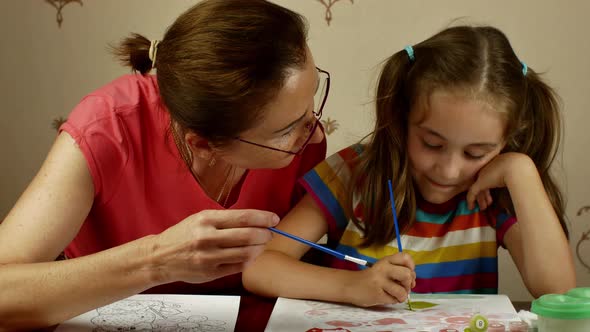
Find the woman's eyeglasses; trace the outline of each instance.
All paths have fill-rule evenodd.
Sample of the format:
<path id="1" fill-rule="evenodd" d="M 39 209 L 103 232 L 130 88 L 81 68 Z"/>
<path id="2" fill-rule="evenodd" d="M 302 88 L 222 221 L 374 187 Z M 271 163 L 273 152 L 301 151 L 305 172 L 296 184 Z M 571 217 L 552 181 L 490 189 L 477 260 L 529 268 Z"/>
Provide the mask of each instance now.
<path id="1" fill-rule="evenodd" d="M 301 129 L 302 133 L 300 135 L 301 138 L 306 137 L 302 144 L 298 144 L 297 147 L 291 150 L 286 150 L 254 142 L 237 137 L 236 139 L 242 142 L 256 146 L 276 151 L 278 151 L 294 155 L 299 155 L 306 147 L 313 136 L 318 126 L 321 128 L 320 121 L 322 114 L 323 108 L 326 102 L 330 86 L 330 75 L 328 72 L 316 67 L 319 77 L 319 83 L 318 88 L 314 97 L 314 103 L 313 118 L 302 125 Z"/>

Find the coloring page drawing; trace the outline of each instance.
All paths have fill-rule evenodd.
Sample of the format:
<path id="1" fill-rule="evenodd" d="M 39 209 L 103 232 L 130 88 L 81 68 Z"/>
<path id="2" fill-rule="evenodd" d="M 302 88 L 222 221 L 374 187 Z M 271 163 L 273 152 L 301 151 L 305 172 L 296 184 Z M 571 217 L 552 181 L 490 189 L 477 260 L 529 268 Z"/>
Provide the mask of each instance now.
<path id="1" fill-rule="evenodd" d="M 99 332 L 122 331 L 153 331 L 170 332 L 174 331 L 213 332 L 233 331 L 237 317 L 239 306 L 239 297 L 235 296 L 170 295 L 137 295 L 88 312 L 64 323 L 59 326 L 56 331 L 60 332 L 71 331 L 88 331 Z"/>

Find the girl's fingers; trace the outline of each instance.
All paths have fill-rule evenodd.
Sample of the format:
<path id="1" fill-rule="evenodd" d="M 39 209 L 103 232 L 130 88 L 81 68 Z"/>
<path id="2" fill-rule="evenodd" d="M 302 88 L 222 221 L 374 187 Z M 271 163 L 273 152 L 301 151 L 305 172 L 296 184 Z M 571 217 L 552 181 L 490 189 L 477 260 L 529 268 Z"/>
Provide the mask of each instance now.
<path id="1" fill-rule="evenodd" d="M 490 191 L 488 190 L 487 189 L 486 195 L 488 206 L 489 206 L 493 203 L 493 199 Z"/>
<path id="2" fill-rule="evenodd" d="M 383 291 L 391 298 L 389 303 L 398 303 L 403 302 L 406 300 L 408 292 L 404 287 L 399 284 L 395 282 L 390 282 L 385 285 L 384 284 Z"/>

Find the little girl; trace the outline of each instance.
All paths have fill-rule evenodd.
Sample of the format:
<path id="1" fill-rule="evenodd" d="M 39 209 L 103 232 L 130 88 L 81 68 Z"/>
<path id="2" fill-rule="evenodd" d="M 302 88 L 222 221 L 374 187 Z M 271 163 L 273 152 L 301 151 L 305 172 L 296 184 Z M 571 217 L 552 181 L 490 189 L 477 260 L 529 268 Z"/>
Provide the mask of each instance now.
<path id="1" fill-rule="evenodd" d="M 497 250 L 499 246 L 508 249 L 528 289 L 533 296 L 564 291 L 575 286 L 575 274 L 564 221 L 564 208 L 561 194 L 549 172 L 559 143 L 560 117 L 555 94 L 532 69 L 518 59 L 505 35 L 495 28 L 459 26 L 447 29 L 414 46 L 409 46 L 391 56 L 382 70 L 377 91 L 375 129 L 368 143 L 351 146 L 333 155 L 307 174 L 301 181 L 309 193 L 280 224 L 279 229 L 315 242 L 327 233 L 329 246 L 345 254 L 376 262 L 372 268 L 361 268 L 347 261 L 333 261 L 327 268 L 298 261 L 309 247 L 284 237 L 276 235 L 265 251 L 243 275 L 244 284 L 250 290 L 263 295 L 342 302 L 368 306 L 405 301 L 410 290 L 419 293 L 498 293 Z M 397 213 L 399 217 L 403 253 L 398 253 L 387 183 L 392 178 Z"/>

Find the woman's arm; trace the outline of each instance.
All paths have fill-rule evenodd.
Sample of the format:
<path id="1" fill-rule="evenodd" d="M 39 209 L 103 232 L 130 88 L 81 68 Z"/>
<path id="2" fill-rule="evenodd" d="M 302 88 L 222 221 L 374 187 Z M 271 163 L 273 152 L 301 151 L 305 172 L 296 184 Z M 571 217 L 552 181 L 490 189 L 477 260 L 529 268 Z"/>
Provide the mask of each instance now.
<path id="1" fill-rule="evenodd" d="M 147 268 L 149 263 L 141 252 L 148 250 L 139 246 L 127 246 L 99 254 L 69 261 L 52 262 L 78 232 L 93 203 L 94 195 L 93 183 L 83 155 L 69 135 L 60 134 L 39 172 L 0 226 L 0 312 L 0 321 L 3 327 L 26 327 L 50 325 L 109 302 L 119 297 L 132 294 L 153 285 L 153 277 Z"/>
<path id="2" fill-rule="evenodd" d="M 318 266 L 299 261 L 309 247 L 285 237 L 274 234 L 265 251 L 243 272 L 243 283 L 248 290 L 266 296 L 276 296 L 350 303 L 362 306 L 401 302 L 405 300 L 415 278 L 412 261 L 409 256 L 401 254 L 387 257 L 381 260 L 371 268 L 361 271 L 342 270 Z M 313 242 L 318 241 L 327 231 L 327 225 L 321 210 L 310 196 L 306 195 L 290 213 L 282 220 L 277 228 Z"/>
<path id="3" fill-rule="evenodd" d="M 247 210 L 221 211 L 203 211 L 186 219 L 158 235 L 148 236 L 115 248 L 84 257 L 57 262 L 53 261 L 75 236 L 85 219 L 93 203 L 94 197 L 93 183 L 83 155 L 69 135 L 63 132 L 58 137 L 39 172 L 0 226 L 0 329 L 14 330 L 54 325 L 82 313 L 160 284 L 181 280 L 189 282 L 200 283 L 241 271 L 246 264 L 262 251 L 271 234 L 266 228 L 278 223 L 278 217 L 270 212 Z"/>

